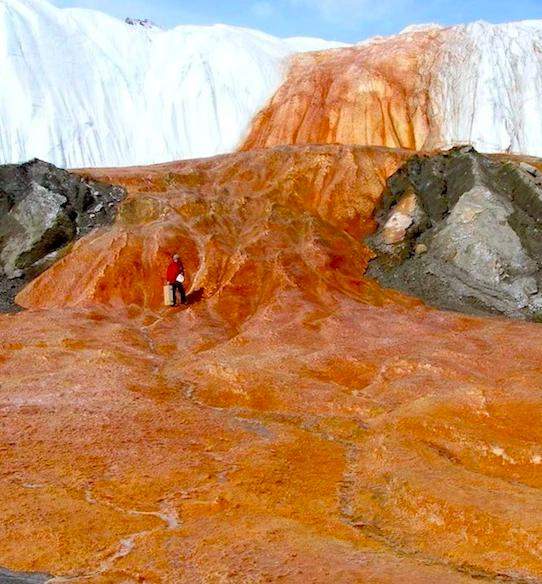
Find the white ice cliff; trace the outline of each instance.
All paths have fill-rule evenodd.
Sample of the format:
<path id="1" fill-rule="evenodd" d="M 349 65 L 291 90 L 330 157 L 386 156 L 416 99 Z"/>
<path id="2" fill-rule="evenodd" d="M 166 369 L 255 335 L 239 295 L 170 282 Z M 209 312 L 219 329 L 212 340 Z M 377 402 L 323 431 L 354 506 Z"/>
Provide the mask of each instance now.
<path id="1" fill-rule="evenodd" d="M 257 31 L 224 26 L 180 26 L 172 30 L 134 26 L 98 12 L 80 9 L 59 9 L 42 0 L 0 0 L 0 162 L 16 162 L 36 157 L 67 167 L 145 164 L 185 158 L 208 156 L 233 150 L 244 134 L 252 118 L 282 82 L 285 57 L 294 52 L 328 48 L 341 45 L 316 39 L 278 39 Z"/>

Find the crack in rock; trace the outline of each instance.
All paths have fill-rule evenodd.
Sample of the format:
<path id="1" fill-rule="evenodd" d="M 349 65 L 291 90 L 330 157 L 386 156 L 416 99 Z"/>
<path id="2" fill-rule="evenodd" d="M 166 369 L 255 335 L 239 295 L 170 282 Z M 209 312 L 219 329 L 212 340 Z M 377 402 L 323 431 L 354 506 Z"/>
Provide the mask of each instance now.
<path id="1" fill-rule="evenodd" d="M 96 570 L 82 575 L 66 576 L 60 576 L 40 581 L 49 584 L 60 584 L 88 580 L 102 575 L 108 572 L 114 565 L 119 560 L 129 555 L 135 548 L 137 541 L 164 530 L 173 531 L 180 527 L 180 519 L 176 510 L 167 502 L 161 503 L 161 511 L 142 511 L 131 509 L 125 509 L 110 502 L 99 500 L 95 497 L 91 489 L 85 490 L 85 500 L 92 505 L 102 505 L 120 513 L 131 516 L 149 516 L 154 517 L 162 521 L 165 525 L 132 533 L 120 540 L 115 550 L 110 553 L 100 564 Z"/>

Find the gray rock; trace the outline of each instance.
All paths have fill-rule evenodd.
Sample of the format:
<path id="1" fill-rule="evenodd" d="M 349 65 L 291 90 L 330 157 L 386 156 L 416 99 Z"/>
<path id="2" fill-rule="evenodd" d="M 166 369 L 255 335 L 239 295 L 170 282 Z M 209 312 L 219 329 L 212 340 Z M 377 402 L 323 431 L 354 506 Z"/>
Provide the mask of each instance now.
<path id="1" fill-rule="evenodd" d="M 111 223 L 116 215 L 116 208 L 125 195 L 123 189 L 91 181 L 38 160 L 34 160 L 24 164 L 0 166 L 0 270 L 3 274 L 0 284 L 0 311 L 10 311 L 15 309 L 14 298 L 18 291 L 29 281 L 50 266 L 67 246 L 96 227 Z"/>
<path id="2" fill-rule="evenodd" d="M 431 305 L 475 314 L 502 314 L 513 317 L 540 320 L 542 311 L 542 190 L 520 166 L 509 162 L 499 162 L 464 147 L 444 154 L 430 157 L 415 156 L 388 181 L 388 188 L 377 214 L 379 230 L 369 241 L 378 256 L 370 265 L 369 273 L 384 285 L 418 296 Z M 400 240 L 390 244 L 389 223 L 405 195 L 414 192 L 422 213 L 415 218 Z"/>
<path id="3" fill-rule="evenodd" d="M 14 572 L 0 567 L 0 584 L 42 584 L 51 579 L 51 576 L 45 575 L 47 574 L 32 573 Z"/>
<path id="4" fill-rule="evenodd" d="M 520 168 L 521 168 L 530 174 L 531 176 L 536 177 L 540 174 L 538 170 L 533 166 L 523 161 L 519 163 Z"/>
<path id="5" fill-rule="evenodd" d="M 16 273 L 29 266 L 48 253 L 48 251 L 73 239 L 76 227 L 64 210 L 67 200 L 63 195 L 50 191 L 38 184 L 32 183 L 25 197 L 21 198 L 0 221 L 0 225 L 4 225 L 4 233 L 8 233 L 0 255 L 0 261 L 7 276 L 12 277 Z"/>
<path id="6" fill-rule="evenodd" d="M 148 19 L 143 19 L 126 17 L 125 19 L 125 23 L 131 26 L 137 26 L 148 29 L 161 29 L 155 23 Z"/>

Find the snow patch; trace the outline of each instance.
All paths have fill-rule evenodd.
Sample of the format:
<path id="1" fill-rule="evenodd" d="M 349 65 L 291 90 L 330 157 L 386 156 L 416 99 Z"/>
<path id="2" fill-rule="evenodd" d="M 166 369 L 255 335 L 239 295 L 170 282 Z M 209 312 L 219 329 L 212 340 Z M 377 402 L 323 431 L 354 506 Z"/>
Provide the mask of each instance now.
<path id="1" fill-rule="evenodd" d="M 493 446 L 490 450 L 492 454 L 493 454 L 498 457 L 511 464 L 516 464 L 516 462 L 513 458 L 509 456 L 503 448 L 497 446 Z"/>
<path id="2" fill-rule="evenodd" d="M 407 34 L 411 33 L 428 31 L 433 30 L 440 30 L 444 28 L 442 25 L 435 23 L 427 23 L 423 24 L 414 24 L 406 27 L 398 34 Z"/>

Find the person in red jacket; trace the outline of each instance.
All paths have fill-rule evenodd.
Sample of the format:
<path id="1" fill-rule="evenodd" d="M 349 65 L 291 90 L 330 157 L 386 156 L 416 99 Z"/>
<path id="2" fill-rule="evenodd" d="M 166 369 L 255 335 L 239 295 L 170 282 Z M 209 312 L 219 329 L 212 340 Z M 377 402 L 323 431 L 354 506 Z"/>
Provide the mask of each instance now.
<path id="1" fill-rule="evenodd" d="M 187 303 L 186 293 L 184 288 L 185 274 L 184 267 L 179 255 L 175 253 L 172 257 L 172 261 L 168 267 L 166 277 L 168 284 L 172 285 L 173 289 L 173 297 L 174 305 L 176 305 L 177 299 L 177 292 L 179 293 L 182 305 Z"/>

